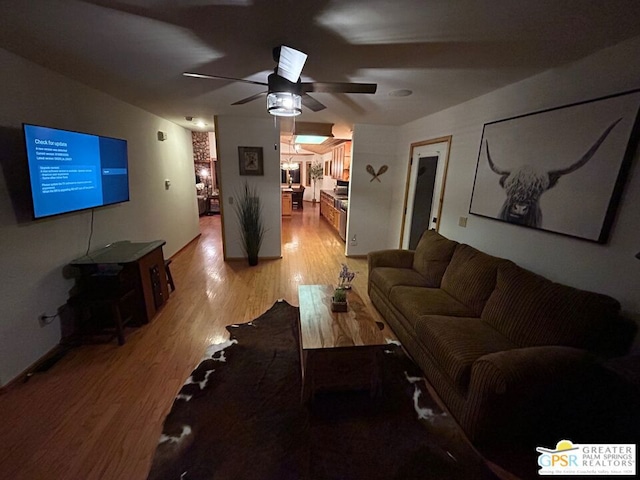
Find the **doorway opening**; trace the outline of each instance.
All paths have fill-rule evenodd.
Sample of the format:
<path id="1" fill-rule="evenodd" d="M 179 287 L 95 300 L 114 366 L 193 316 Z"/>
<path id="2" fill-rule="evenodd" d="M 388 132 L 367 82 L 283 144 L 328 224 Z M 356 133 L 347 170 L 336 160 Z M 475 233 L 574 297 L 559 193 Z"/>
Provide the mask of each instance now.
<path id="1" fill-rule="evenodd" d="M 452 136 L 446 136 L 411 144 L 410 155 L 406 184 L 400 240 L 400 248 L 409 249 L 415 249 L 423 232 L 428 229 L 439 230 L 448 164 L 449 154 Z"/>

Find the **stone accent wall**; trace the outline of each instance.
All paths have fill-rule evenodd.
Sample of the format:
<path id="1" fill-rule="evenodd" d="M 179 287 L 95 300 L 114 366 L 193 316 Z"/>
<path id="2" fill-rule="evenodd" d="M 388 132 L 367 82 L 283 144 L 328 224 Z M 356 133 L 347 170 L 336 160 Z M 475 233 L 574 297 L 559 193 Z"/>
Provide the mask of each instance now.
<path id="1" fill-rule="evenodd" d="M 193 146 L 194 162 L 209 162 L 210 158 L 210 145 L 208 132 L 197 132 L 193 131 L 192 134 L 192 142 Z"/>

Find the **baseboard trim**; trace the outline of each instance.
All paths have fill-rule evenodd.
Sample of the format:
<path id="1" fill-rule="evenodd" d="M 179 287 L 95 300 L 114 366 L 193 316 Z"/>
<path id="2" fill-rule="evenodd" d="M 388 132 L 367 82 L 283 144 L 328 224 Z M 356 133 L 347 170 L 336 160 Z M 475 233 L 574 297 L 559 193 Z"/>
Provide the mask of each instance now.
<path id="1" fill-rule="evenodd" d="M 72 347 L 69 345 L 64 345 L 59 343 L 39 358 L 27 368 L 4 385 L 0 386 L 0 394 L 5 394 L 19 383 L 25 383 L 39 370 L 41 366 L 52 360 L 58 355 L 62 356 Z"/>
<path id="2" fill-rule="evenodd" d="M 247 257 L 227 257 L 224 261 L 230 262 L 234 262 L 243 261 L 248 262 Z M 258 261 L 262 261 L 279 260 L 283 258 L 282 256 L 267 256 L 265 257 L 260 257 L 259 256 Z"/>
<path id="3" fill-rule="evenodd" d="M 168 258 L 173 260 L 174 258 L 193 243 L 198 240 L 201 235 L 201 232 L 200 232 L 182 247 L 172 255 Z"/>

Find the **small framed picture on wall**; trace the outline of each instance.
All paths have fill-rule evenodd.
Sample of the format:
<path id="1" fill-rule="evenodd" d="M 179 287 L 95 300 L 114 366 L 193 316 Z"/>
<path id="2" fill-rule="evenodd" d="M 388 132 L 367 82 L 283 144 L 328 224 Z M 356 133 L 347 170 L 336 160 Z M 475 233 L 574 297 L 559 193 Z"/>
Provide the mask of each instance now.
<path id="1" fill-rule="evenodd" d="M 239 175 L 253 175 L 262 176 L 264 175 L 263 152 L 263 147 L 238 147 L 239 159 Z"/>

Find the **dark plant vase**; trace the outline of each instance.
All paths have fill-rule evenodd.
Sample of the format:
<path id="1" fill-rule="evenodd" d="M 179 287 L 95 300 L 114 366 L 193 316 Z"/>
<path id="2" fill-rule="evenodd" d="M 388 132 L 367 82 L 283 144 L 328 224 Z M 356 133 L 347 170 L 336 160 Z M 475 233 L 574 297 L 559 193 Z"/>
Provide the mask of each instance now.
<path id="1" fill-rule="evenodd" d="M 240 228 L 242 247 L 248 258 L 248 262 L 250 266 L 254 266 L 258 264 L 258 255 L 261 247 L 265 232 L 262 216 L 262 208 L 259 196 L 255 188 L 251 187 L 245 182 L 243 189 L 237 197 L 234 207 L 238 218 Z"/>
<path id="2" fill-rule="evenodd" d="M 347 312 L 348 310 L 348 303 L 347 301 L 343 302 L 335 302 L 332 296 L 331 310 L 334 312 Z"/>

